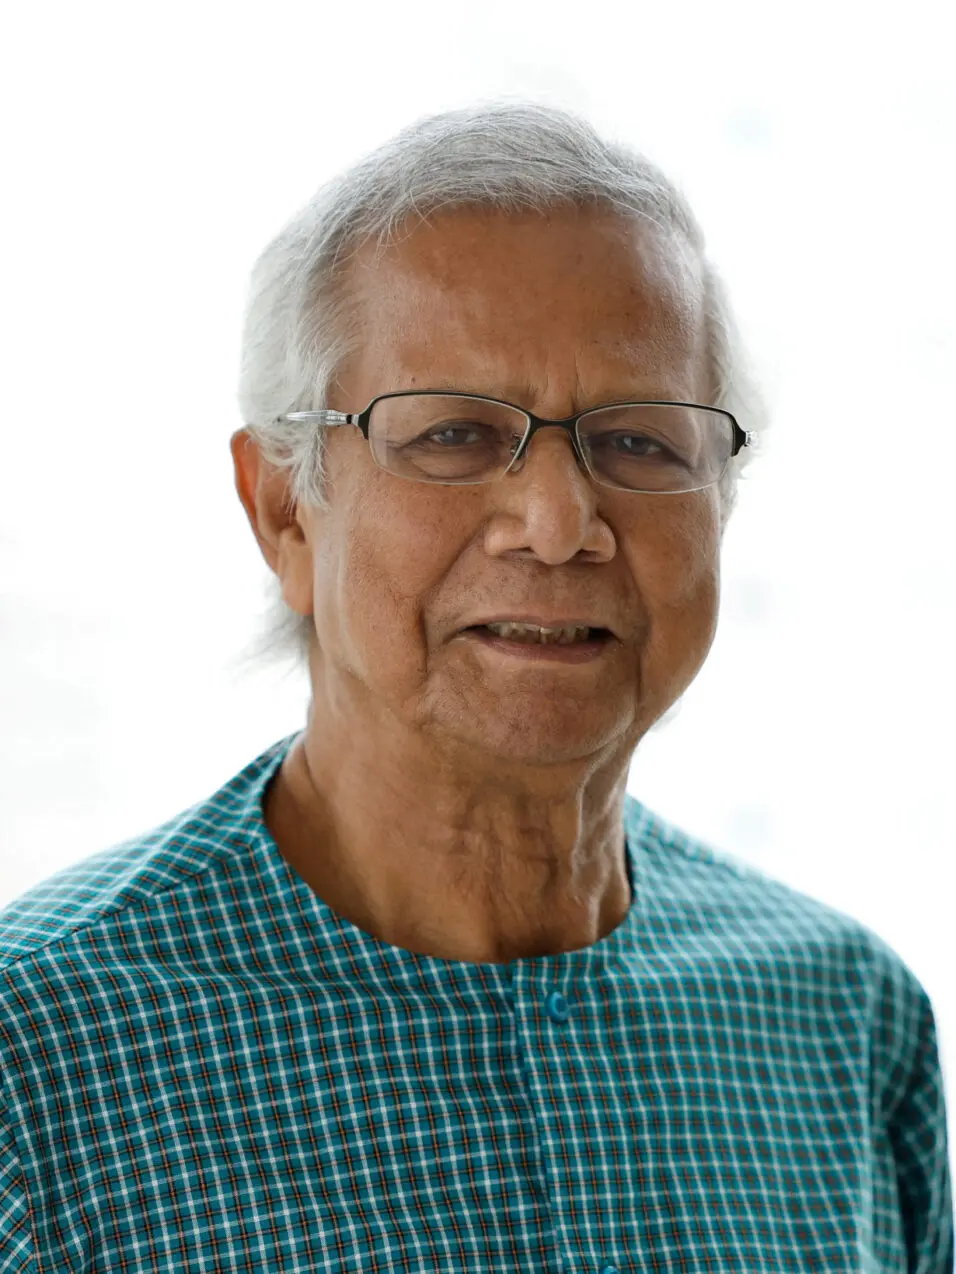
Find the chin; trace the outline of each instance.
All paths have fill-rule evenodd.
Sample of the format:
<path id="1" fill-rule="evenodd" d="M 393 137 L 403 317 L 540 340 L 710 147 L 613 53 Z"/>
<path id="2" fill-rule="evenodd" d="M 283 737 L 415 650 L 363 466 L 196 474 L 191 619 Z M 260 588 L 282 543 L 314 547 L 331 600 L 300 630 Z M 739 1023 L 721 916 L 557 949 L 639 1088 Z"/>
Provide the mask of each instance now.
<path id="1" fill-rule="evenodd" d="M 598 759 L 636 747 L 639 738 L 655 719 L 648 711 L 648 705 L 638 702 L 638 686 L 622 687 L 618 684 L 583 693 L 577 688 L 563 691 L 543 679 L 544 684 L 512 684 L 509 694 L 486 682 L 447 680 L 432 684 L 425 714 L 431 729 L 471 749 L 517 764 L 551 766 Z"/>
<path id="2" fill-rule="evenodd" d="M 506 762 L 532 766 L 555 766 L 604 759 L 619 750 L 630 755 L 636 743 L 631 742 L 633 732 L 623 720 L 582 720 L 580 715 L 559 723 L 552 720 L 533 720 L 526 713 L 522 720 L 509 716 L 469 721 L 466 726 L 458 718 L 450 729 L 463 744 Z"/>

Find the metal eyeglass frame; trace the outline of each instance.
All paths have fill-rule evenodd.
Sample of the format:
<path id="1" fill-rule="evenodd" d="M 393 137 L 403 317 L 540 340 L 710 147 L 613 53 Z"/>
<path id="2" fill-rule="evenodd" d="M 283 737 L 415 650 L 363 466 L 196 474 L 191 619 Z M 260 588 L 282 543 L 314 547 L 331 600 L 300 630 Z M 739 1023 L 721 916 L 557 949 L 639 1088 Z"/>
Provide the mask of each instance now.
<path id="1" fill-rule="evenodd" d="M 277 424 L 285 421 L 317 424 L 326 427 L 356 425 L 368 443 L 371 414 L 377 402 L 389 398 L 430 395 L 463 398 L 507 407 L 525 416 L 528 424 L 508 466 L 497 478 L 503 477 L 520 465 L 534 435 L 539 429 L 553 427 L 564 429 L 568 435 L 577 461 L 594 481 L 613 489 L 630 490 L 605 481 L 593 472 L 583 451 L 577 432 L 578 420 L 590 413 L 612 407 L 629 406 L 678 406 L 694 408 L 721 415 L 730 421 L 733 432 L 733 447 L 727 463 L 739 454 L 743 447 L 757 447 L 756 431 L 743 431 L 732 413 L 724 409 L 701 404 L 671 400 L 628 400 L 603 404 L 562 419 L 542 418 L 509 402 L 484 395 L 442 389 L 393 391 L 375 396 L 361 413 L 348 413 L 330 409 L 290 412 L 275 418 Z M 687 494 L 691 492 L 666 490 L 634 493 L 649 494 Z M 494 478 L 474 483 L 433 483 L 437 485 L 475 485 L 498 480 Z M 703 487 L 691 489 L 700 490 L 718 483 L 726 470 L 726 465 L 721 474 Z M 430 479 L 411 479 L 430 483 Z"/>

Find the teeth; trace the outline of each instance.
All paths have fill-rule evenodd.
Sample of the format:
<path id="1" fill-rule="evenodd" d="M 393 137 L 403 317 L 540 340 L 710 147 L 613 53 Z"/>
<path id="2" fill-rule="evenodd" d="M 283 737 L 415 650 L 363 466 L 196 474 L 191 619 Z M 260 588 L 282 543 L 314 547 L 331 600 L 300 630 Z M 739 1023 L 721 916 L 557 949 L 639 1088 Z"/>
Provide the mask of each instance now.
<path id="1" fill-rule="evenodd" d="M 543 628 L 535 625 L 507 622 L 486 624 L 486 627 L 500 637 L 515 641 L 536 642 L 543 644 L 569 644 L 586 640 L 591 630 L 587 627 L 553 628 Z"/>

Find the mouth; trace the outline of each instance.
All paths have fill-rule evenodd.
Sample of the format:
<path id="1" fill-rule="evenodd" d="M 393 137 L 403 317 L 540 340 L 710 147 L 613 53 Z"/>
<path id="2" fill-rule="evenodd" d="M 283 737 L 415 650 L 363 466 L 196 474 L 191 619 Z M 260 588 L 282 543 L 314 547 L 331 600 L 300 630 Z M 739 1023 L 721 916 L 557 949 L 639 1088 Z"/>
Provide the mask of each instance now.
<path id="1" fill-rule="evenodd" d="M 545 628 L 537 625 L 501 622 L 470 626 L 463 630 L 461 636 L 477 641 L 483 646 L 501 653 L 517 657 L 576 663 L 589 661 L 603 655 L 615 640 L 613 634 L 606 628 L 579 626 L 560 628 Z"/>

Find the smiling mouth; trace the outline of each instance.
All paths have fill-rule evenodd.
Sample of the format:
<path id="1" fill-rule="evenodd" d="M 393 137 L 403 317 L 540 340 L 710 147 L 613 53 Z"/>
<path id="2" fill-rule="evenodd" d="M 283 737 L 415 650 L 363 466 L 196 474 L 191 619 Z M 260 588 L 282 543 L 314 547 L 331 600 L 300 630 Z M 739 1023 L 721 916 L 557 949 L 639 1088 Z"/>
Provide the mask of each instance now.
<path id="1" fill-rule="evenodd" d="M 503 622 L 484 625 L 475 625 L 463 631 L 483 637 L 509 643 L 534 646 L 556 646 L 573 647 L 592 646 L 596 643 L 601 644 L 611 639 L 612 635 L 608 629 L 578 626 L 567 628 L 544 628 L 536 625 Z"/>

